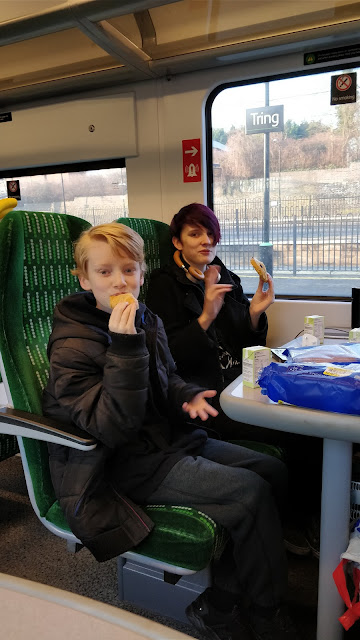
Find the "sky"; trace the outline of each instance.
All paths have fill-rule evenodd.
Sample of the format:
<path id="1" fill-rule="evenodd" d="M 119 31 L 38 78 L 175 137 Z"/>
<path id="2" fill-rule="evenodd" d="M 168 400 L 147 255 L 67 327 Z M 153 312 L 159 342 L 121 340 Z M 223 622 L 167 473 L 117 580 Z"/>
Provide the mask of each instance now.
<path id="1" fill-rule="evenodd" d="M 280 80 L 270 82 L 269 91 L 269 105 L 284 105 L 284 122 L 292 120 L 299 124 L 303 121 L 320 121 L 327 125 L 336 125 L 336 107 L 330 104 L 330 96 L 331 76 L 340 74 L 340 70 L 325 73 Z M 265 83 L 249 85 L 231 88 L 224 90 L 215 98 L 212 109 L 212 128 L 224 128 L 227 132 L 233 124 L 237 128 L 245 125 L 245 109 L 265 106 Z M 360 77 L 360 69 L 358 69 L 357 78 L 358 84 Z"/>

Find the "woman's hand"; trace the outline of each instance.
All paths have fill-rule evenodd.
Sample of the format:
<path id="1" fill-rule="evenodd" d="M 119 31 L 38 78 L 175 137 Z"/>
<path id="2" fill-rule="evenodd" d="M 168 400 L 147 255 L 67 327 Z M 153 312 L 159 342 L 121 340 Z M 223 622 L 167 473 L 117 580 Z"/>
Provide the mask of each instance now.
<path id="1" fill-rule="evenodd" d="M 190 402 L 183 403 L 182 407 L 183 411 L 189 414 L 192 419 L 199 417 L 203 421 L 207 420 L 209 416 L 217 417 L 218 411 L 208 403 L 205 399 L 206 398 L 214 397 L 217 392 L 214 390 L 206 390 L 195 395 Z"/>
<path id="2" fill-rule="evenodd" d="M 114 333 L 129 334 L 136 334 L 135 322 L 135 318 L 137 307 L 135 302 L 130 304 L 127 302 L 119 302 L 114 308 L 110 316 L 109 323 L 109 330 Z"/>
<path id="3" fill-rule="evenodd" d="M 268 273 L 268 288 L 265 292 L 263 289 L 264 282 L 260 277 L 258 286 L 256 291 L 251 301 L 249 309 L 252 327 L 252 328 L 257 331 L 259 319 L 262 313 L 274 302 L 275 298 L 275 294 L 274 290 L 272 277 Z"/>
<path id="4" fill-rule="evenodd" d="M 225 294 L 233 289 L 231 284 L 217 284 L 220 271 L 220 266 L 216 265 L 210 265 L 205 272 L 205 294 L 203 310 L 198 319 L 198 321 L 202 329 L 206 331 L 217 316 L 223 304 Z"/>

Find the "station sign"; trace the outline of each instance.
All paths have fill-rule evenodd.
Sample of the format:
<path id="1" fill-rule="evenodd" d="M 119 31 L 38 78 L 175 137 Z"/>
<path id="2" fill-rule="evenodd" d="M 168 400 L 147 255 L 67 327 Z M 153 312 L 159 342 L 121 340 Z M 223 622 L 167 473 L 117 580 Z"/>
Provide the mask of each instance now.
<path id="1" fill-rule="evenodd" d="M 196 182 L 201 182 L 201 159 L 200 138 L 194 139 L 182 140 L 183 171 L 183 183 Z"/>
<path id="2" fill-rule="evenodd" d="M 330 105 L 338 105 L 343 104 L 352 103 L 356 102 L 356 95 L 357 75 L 355 71 L 350 73 L 345 73 L 331 77 L 331 94 Z"/>
<path id="3" fill-rule="evenodd" d="M 246 109 L 246 134 L 266 133 L 284 131 L 284 105 L 276 105 L 274 106 L 268 106 Z"/>

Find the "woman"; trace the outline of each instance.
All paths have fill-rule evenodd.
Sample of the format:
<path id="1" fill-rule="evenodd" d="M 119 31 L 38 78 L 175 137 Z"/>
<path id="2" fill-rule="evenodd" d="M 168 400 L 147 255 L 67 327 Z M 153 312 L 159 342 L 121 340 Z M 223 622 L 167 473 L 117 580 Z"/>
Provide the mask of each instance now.
<path id="1" fill-rule="evenodd" d="M 169 343 L 180 376 L 187 381 L 195 382 L 207 388 L 217 390 L 217 408 L 219 408 L 218 398 L 221 391 L 242 372 L 242 348 L 248 346 L 265 345 L 267 330 L 266 310 L 274 301 L 273 279 L 268 274 L 268 289 L 263 291 L 264 281 L 260 279 L 257 289 L 251 301 L 244 294 L 239 277 L 228 270 L 216 255 L 216 247 L 220 239 L 219 223 L 213 211 L 205 205 L 194 203 L 182 208 L 172 219 L 170 229 L 175 250 L 173 262 L 154 271 L 151 275 L 146 305 L 163 320 Z M 224 436 L 243 437 L 244 433 L 239 424 L 230 420 L 221 412 L 216 421 L 216 429 Z M 257 428 L 251 427 L 252 436 Z M 262 438 L 265 431 L 260 429 Z"/>
<path id="2" fill-rule="evenodd" d="M 280 432 L 233 421 L 224 414 L 219 404 L 219 393 L 242 372 L 242 348 L 248 346 L 265 345 L 268 325 L 265 311 L 275 300 L 272 277 L 268 274 L 268 289 L 263 291 L 264 282 L 260 277 L 257 289 L 250 302 L 243 291 L 240 278 L 226 268 L 220 259 L 216 257 L 216 247 L 220 239 L 219 223 L 213 211 L 205 205 L 194 203 L 183 207 L 173 218 L 170 225 L 170 231 L 175 249 L 173 262 L 151 273 L 146 305 L 163 320 L 170 348 L 180 376 L 187 381 L 196 383 L 208 389 L 217 389 L 217 395 L 213 403 L 219 412 L 211 426 L 225 439 L 243 439 L 267 442 L 285 447 L 286 451 L 292 500 L 296 505 L 296 525 L 288 527 L 286 545 L 289 550 L 302 555 L 310 552 L 310 546 L 299 531 L 301 521 L 307 522 L 312 515 L 318 513 L 321 482 L 321 440 L 313 438 Z M 314 555 L 318 555 L 317 524 L 314 532 L 307 533 Z M 304 474 L 304 459 L 308 473 Z M 292 513 L 287 516 L 292 521 Z"/>

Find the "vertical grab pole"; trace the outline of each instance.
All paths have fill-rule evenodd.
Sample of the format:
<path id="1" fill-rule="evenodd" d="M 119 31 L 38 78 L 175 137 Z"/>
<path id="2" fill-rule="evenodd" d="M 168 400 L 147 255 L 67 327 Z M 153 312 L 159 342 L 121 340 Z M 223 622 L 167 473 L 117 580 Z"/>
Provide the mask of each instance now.
<path id="1" fill-rule="evenodd" d="M 264 210 L 263 233 L 263 241 L 260 245 L 260 258 L 265 265 L 268 272 L 273 276 L 273 246 L 270 242 L 270 144 L 269 131 L 264 134 Z M 265 82 L 265 106 L 269 106 L 269 82 Z"/>
<path id="2" fill-rule="evenodd" d="M 319 577 L 318 614 L 317 623 L 317 640 L 341 640 L 343 636 L 343 628 L 338 620 L 344 610 L 344 604 L 336 588 L 332 575 L 334 570 L 340 561 L 340 555 L 347 549 L 349 538 L 350 501 L 352 454 L 352 442 L 324 439 L 323 448 L 323 460 L 321 518 Z"/>

